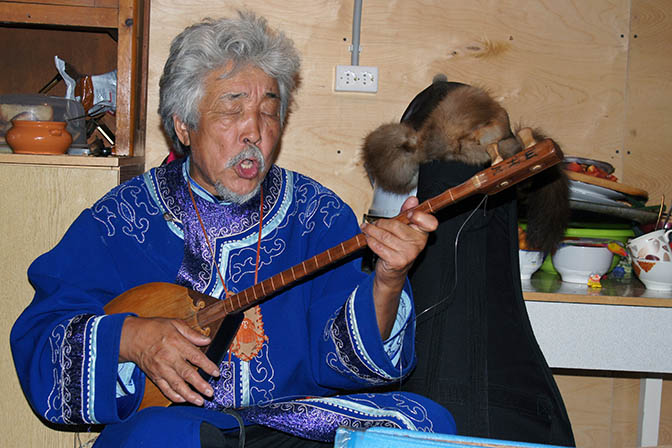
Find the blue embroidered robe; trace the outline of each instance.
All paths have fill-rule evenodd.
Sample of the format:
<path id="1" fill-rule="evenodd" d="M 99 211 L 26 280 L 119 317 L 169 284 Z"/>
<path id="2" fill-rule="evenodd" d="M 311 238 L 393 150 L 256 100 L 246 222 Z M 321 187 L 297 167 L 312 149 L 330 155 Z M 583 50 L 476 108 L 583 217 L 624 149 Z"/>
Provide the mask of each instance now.
<path id="1" fill-rule="evenodd" d="M 12 350 L 21 384 L 35 412 L 46 420 L 59 424 L 107 424 L 96 444 L 100 446 L 130 446 L 143 440 L 157 446 L 198 446 L 199 423 L 206 420 L 221 428 L 236 428 L 236 419 L 217 410 L 236 407 L 247 423 L 262 423 L 300 436 L 325 441 L 333 440 L 336 427 L 390 426 L 423 431 L 454 432 L 451 414 L 431 401 L 409 393 L 337 395 L 348 390 L 359 390 L 398 381 L 414 367 L 414 313 L 408 284 L 404 290 L 392 336 L 386 342 L 380 339 L 372 299 L 372 276 L 362 273 L 358 257 L 295 285 L 260 305 L 262 328 L 256 330 L 259 351 L 249 362 L 232 355 L 220 363 L 222 377 L 211 380 L 216 396 L 202 408 L 186 406 L 137 410 L 144 389 L 145 375 L 132 363 L 118 364 L 118 349 L 124 314 L 105 315 L 103 308 L 108 301 L 134 286 L 155 281 L 178 283 L 215 297 L 226 297 L 216 269 L 218 263 L 229 291 L 238 292 L 254 284 L 260 213 L 259 197 L 243 205 L 221 204 L 188 177 L 188 160 L 156 168 L 117 187 L 84 212 L 76 220 L 56 247 L 33 262 L 28 273 L 36 293 L 33 301 L 16 322 L 11 335 Z M 258 276 L 260 281 L 342 242 L 360 231 L 353 213 L 334 193 L 307 177 L 273 166 L 263 184 L 263 226 L 259 254 Z M 214 263 L 187 191 L 190 184 L 216 258 Z"/>

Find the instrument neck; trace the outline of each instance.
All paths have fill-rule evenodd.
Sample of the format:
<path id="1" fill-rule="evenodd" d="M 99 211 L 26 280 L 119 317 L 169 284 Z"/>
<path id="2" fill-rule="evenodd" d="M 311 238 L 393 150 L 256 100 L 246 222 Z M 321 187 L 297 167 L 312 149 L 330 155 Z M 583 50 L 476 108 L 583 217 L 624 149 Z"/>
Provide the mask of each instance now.
<path id="1" fill-rule="evenodd" d="M 229 314 L 243 311 L 259 303 L 269 296 L 296 282 L 305 277 L 341 260 L 366 246 L 366 238 L 362 232 L 353 237 L 319 254 L 246 289 L 199 311 L 197 315 L 198 322 L 202 327 L 221 319 Z M 474 193 L 479 187 L 477 178 L 473 177 L 465 182 L 444 192 L 422 203 L 413 209 L 429 213 L 433 213 Z M 393 218 L 408 224 L 408 210 Z"/>

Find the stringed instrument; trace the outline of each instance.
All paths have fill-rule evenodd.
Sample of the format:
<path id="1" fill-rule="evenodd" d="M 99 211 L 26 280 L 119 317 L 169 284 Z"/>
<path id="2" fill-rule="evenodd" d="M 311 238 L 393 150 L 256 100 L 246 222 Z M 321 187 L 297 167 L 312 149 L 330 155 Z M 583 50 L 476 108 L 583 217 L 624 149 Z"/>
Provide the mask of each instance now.
<path id="1" fill-rule="evenodd" d="M 362 232 L 346 241 L 223 300 L 217 299 L 179 285 L 159 282 L 144 284 L 128 290 L 111 301 L 104 308 L 107 314 L 131 312 L 141 317 L 159 317 L 181 319 L 192 328 L 206 335 L 213 336 L 210 346 L 200 347 L 215 364 L 219 365 L 242 321 L 244 311 L 299 280 L 340 260 L 366 246 L 366 239 Z M 464 182 L 418 205 L 415 210 L 432 213 L 477 193 L 492 195 L 512 186 L 560 162 L 564 156 L 551 139 L 545 139 L 538 143 L 534 142 L 517 154 L 485 169 Z M 151 380 L 147 379 L 140 409 L 150 406 L 166 406 L 171 403 Z M 408 224 L 406 212 L 392 218 Z"/>

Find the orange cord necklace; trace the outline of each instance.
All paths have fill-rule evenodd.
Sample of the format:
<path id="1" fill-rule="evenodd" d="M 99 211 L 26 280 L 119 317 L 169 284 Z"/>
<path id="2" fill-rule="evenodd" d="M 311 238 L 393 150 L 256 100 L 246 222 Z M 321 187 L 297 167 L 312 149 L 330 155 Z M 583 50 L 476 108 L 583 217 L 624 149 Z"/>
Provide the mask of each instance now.
<path id="1" fill-rule="evenodd" d="M 191 186 L 190 184 L 188 187 L 189 194 L 203 233 L 208 247 L 210 251 L 216 270 L 224 289 L 225 293 L 225 297 L 229 297 L 230 294 L 228 290 L 216 259 L 214 251 L 210 242 L 198 208 L 195 201 Z M 257 284 L 258 280 L 258 273 L 260 257 L 260 246 L 262 233 L 263 217 L 263 187 L 260 187 L 260 211 L 259 226 L 257 246 L 256 254 L 255 269 L 254 284 Z"/>

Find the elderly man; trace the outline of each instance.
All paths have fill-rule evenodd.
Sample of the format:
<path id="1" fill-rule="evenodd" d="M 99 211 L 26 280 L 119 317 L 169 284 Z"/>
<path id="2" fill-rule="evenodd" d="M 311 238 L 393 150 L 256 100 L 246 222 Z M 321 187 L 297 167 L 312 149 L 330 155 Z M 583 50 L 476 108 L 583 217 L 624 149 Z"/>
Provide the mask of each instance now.
<path id="1" fill-rule="evenodd" d="M 218 366 L 198 349 L 212 341 L 178 319 L 138 317 L 132 313 L 104 314 L 104 305 L 124 291 L 148 282 L 171 282 L 223 299 L 336 245 L 360 232 L 354 214 L 335 194 L 308 177 L 274 166 L 279 141 L 301 61 L 291 41 L 248 12 L 234 19 L 207 20 L 187 28 L 173 41 L 160 83 L 160 113 L 166 131 L 185 158 L 154 169 L 113 189 L 78 217 L 59 244 L 32 264 L 28 273 L 37 295 L 14 326 L 10 340 L 19 377 L 32 407 L 44 419 L 57 424 L 107 425 L 96 442 L 98 446 L 238 446 L 238 422 L 246 428 L 245 437 L 259 446 L 303 446 L 332 441 L 337 426 L 364 427 L 382 425 L 425 431 L 453 432 L 454 422 L 447 411 L 421 396 L 404 393 L 338 395 L 401 380 L 414 365 L 414 314 L 406 274 L 438 222 L 429 214 L 409 211 L 410 225 L 388 219 L 361 228 L 369 247 L 380 257 L 372 275 L 361 272 L 359 259 L 342 263 L 294 285 L 248 311 L 227 353 Z M 138 410 L 147 377 L 176 405 Z M 403 206 L 407 210 L 418 203 L 414 197 Z M 211 375 L 207 381 L 196 370 Z"/>

